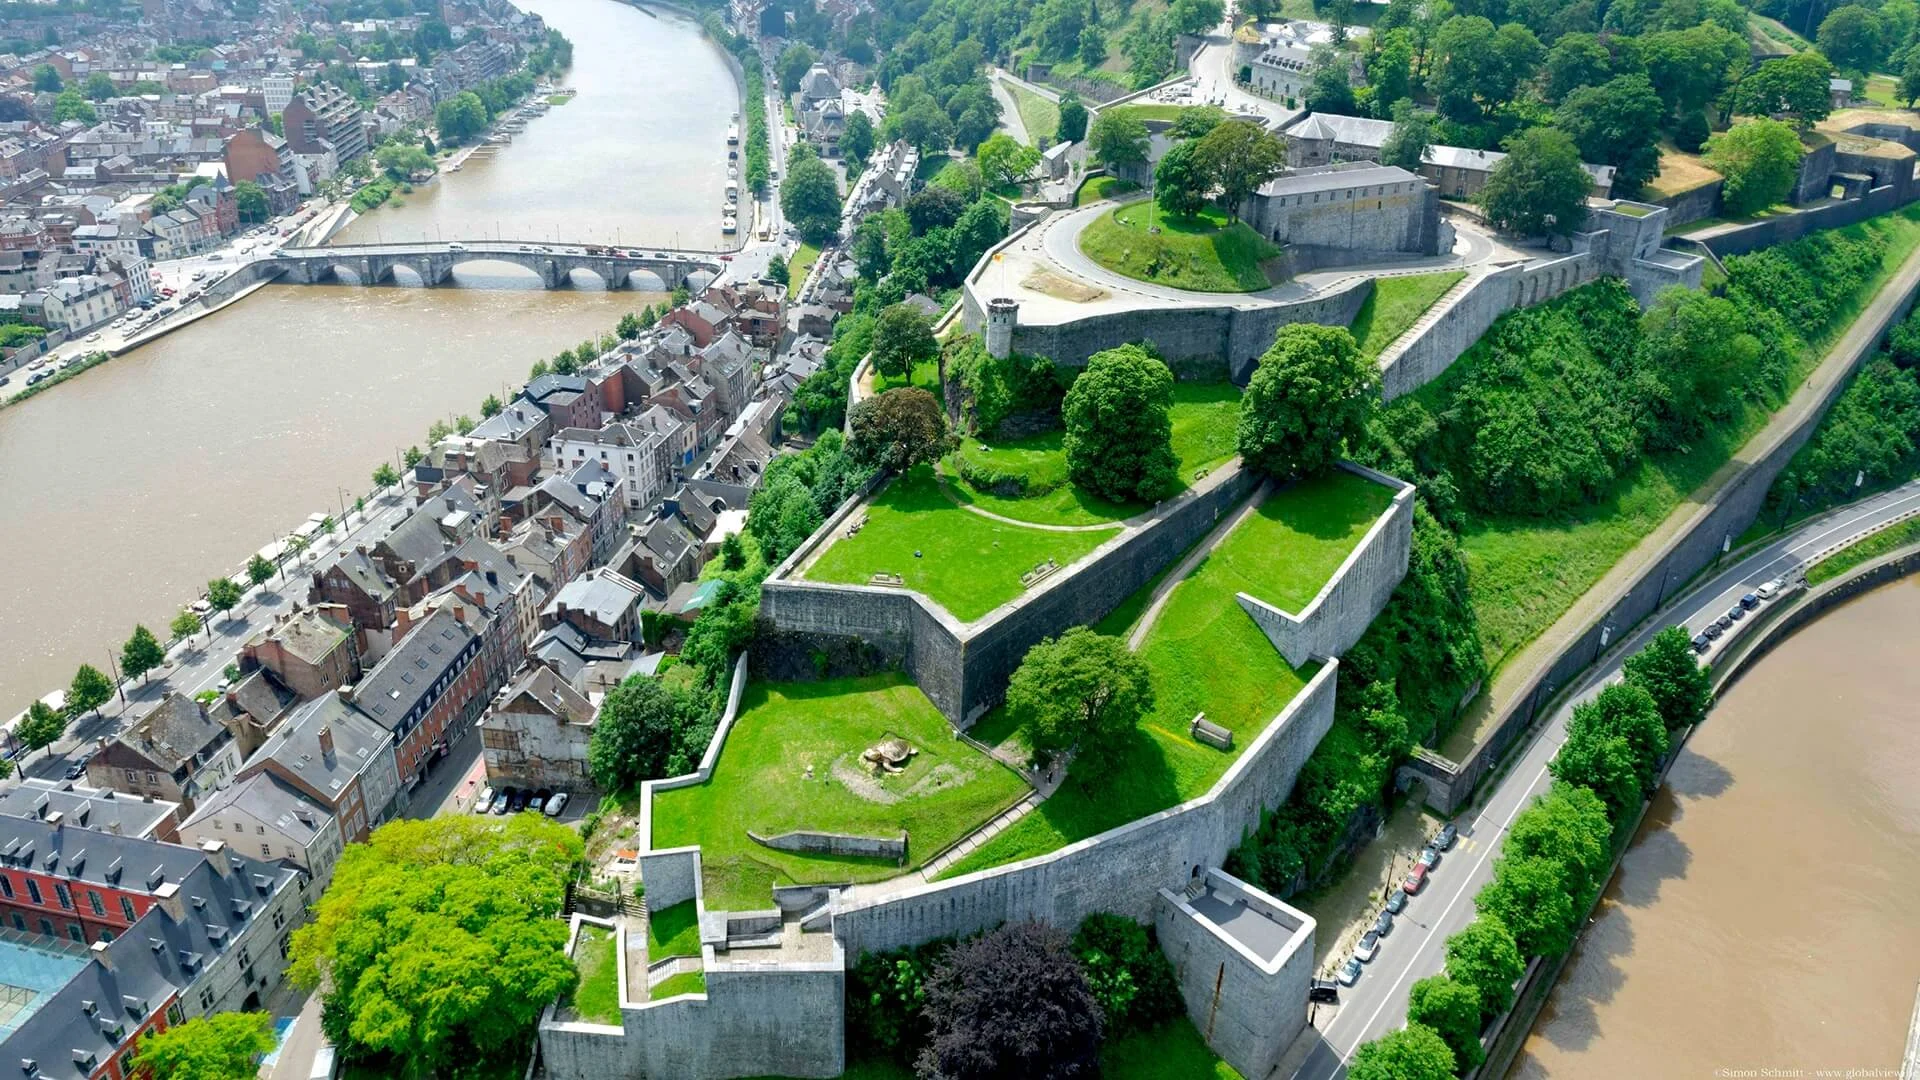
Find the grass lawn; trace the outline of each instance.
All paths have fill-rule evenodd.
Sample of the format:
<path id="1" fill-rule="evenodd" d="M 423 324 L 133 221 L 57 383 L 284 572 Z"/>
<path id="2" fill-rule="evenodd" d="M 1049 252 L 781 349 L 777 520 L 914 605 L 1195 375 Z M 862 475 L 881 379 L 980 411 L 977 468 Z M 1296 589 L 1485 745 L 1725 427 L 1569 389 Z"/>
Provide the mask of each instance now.
<path id="1" fill-rule="evenodd" d="M 1014 100 L 1019 116 L 1031 144 L 1037 146 L 1044 142 L 1052 142 L 1057 134 L 1060 116 L 1057 103 L 1031 91 L 1016 83 L 1002 82 Z"/>
<path id="2" fill-rule="evenodd" d="M 1044 854 L 1203 794 L 1312 676 L 1317 667 L 1291 668 L 1239 605 L 1235 594 L 1243 591 L 1293 612 L 1310 601 L 1392 499 L 1388 489 L 1344 471 L 1276 492 L 1229 534 L 1172 592 L 1139 651 L 1150 669 L 1157 707 L 1134 734 L 1112 776 L 1085 786 L 1070 781 L 1033 811 L 945 872 L 951 877 Z M 1235 749 L 1225 753 L 1196 742 L 1187 732 L 1193 716 L 1199 712 L 1235 733 Z"/>
<path id="3" fill-rule="evenodd" d="M 1905 104 L 1897 98 L 1899 83 L 1894 77 L 1885 75 L 1873 75 L 1868 78 L 1864 91 L 1865 98 L 1883 106 L 1894 107 Z"/>
<path id="4" fill-rule="evenodd" d="M 1281 254 L 1279 249 L 1241 222 L 1231 221 L 1218 209 L 1209 207 L 1191 219 L 1172 218 L 1158 212 L 1151 200 L 1142 200 L 1115 209 L 1090 223 L 1079 238 L 1082 252 L 1106 268 L 1129 277 L 1180 289 L 1207 292 L 1246 292 L 1262 290 L 1274 284 L 1260 264 Z M 1150 221 L 1162 230 L 1157 236 L 1148 232 Z"/>
<path id="5" fill-rule="evenodd" d="M 747 689 L 740 716 L 708 783 L 655 795 L 652 842 L 659 848 L 698 844 L 703 848 L 704 896 L 710 910 L 743 910 L 767 908 L 772 884 L 880 880 L 903 872 L 893 861 L 780 851 L 754 844 L 747 830 L 766 836 L 804 828 L 873 836 L 911 835 L 909 869 L 1015 801 L 1028 789 L 1015 773 L 953 737 L 945 720 L 905 674 L 891 674 L 805 683 L 754 683 Z M 895 735 L 919 750 L 905 771 L 882 778 L 871 778 L 858 762 L 861 751 Z"/>
<path id="6" fill-rule="evenodd" d="M 609 929 L 590 924 L 582 924 L 574 953 L 574 960 L 581 979 L 571 995 L 571 1006 L 581 1019 L 588 1022 L 604 1024 L 619 1024 L 617 978 L 616 937 Z"/>
<path id="7" fill-rule="evenodd" d="M 897 376 L 881 374 L 876 370 L 873 376 L 873 388 L 875 394 L 909 385 L 920 387 L 934 393 L 937 399 L 940 395 L 938 360 L 930 359 L 916 363 L 906 379 L 902 379 Z"/>
<path id="8" fill-rule="evenodd" d="M 1659 171 L 1655 178 L 1646 185 L 1646 194 L 1649 199 L 1678 195 L 1722 179 L 1721 174 L 1714 170 L 1697 154 L 1684 152 L 1669 143 L 1661 143 L 1659 154 Z"/>
<path id="9" fill-rule="evenodd" d="M 648 959 L 650 963 L 677 956 L 701 956 L 702 952 L 695 904 L 692 899 L 648 913 Z"/>
<path id="10" fill-rule="evenodd" d="M 1102 175 L 1086 179 L 1076 191 L 1074 206 L 1078 207 L 1138 190 L 1138 185 L 1130 181 L 1111 175 Z"/>
<path id="11" fill-rule="evenodd" d="M 1170 123 L 1178 119 L 1182 112 L 1190 106 L 1170 103 L 1149 103 L 1146 104 L 1127 105 L 1113 111 L 1131 116 L 1143 121 L 1161 121 Z"/>
<path id="12" fill-rule="evenodd" d="M 1461 542 L 1470 570 L 1470 587 L 1488 661 L 1494 668 L 1545 630 L 1632 548 L 1729 460 L 1735 450 L 1768 423 L 1772 409 L 1749 403 L 1740 419 L 1694 441 L 1688 453 L 1663 455 L 1645 460 L 1621 479 L 1610 496 L 1556 519 L 1479 517 L 1462 530 Z M 1890 240 L 1880 273 L 1838 311 L 1832 325 L 1813 334 L 1792 368 L 1787 384 L 1795 389 L 1821 359 L 1830 343 L 1854 321 L 1890 275 L 1920 244 L 1920 207 L 1879 217 L 1841 230 L 1854 236 L 1867 229 L 1889 231 Z M 1442 387 L 1452 384 L 1445 378 L 1422 389 L 1428 408 L 1443 407 Z"/>
<path id="13" fill-rule="evenodd" d="M 802 243 L 788 260 L 789 281 L 796 290 L 804 282 L 808 273 L 820 256 L 820 249 L 812 244 Z"/>
<path id="14" fill-rule="evenodd" d="M 1061 429 L 1013 440 L 994 439 L 985 444 L 973 436 L 965 439 L 955 456 L 972 464 L 1027 475 L 1029 486 L 1025 497 L 1002 497 L 975 488 L 960 477 L 957 464 L 951 460 L 946 472 L 959 499 L 1005 516 L 1042 524 L 1084 525 L 1121 520 L 1147 509 L 1145 504 L 1112 502 L 1078 490 L 1068 481 Z M 1240 390 L 1229 382 L 1177 382 L 1174 388 L 1174 404 L 1171 410 L 1172 442 L 1183 482 L 1191 483 L 1199 470 L 1216 468 L 1235 456 Z"/>
<path id="15" fill-rule="evenodd" d="M 1108 1080 L 1242 1080 L 1241 1074 L 1216 1056 L 1207 1046 L 1190 1020 L 1181 1016 L 1153 1031 L 1134 1033 L 1108 1042 L 1102 1049 L 1102 1075 Z"/>
<path id="16" fill-rule="evenodd" d="M 1364 356 L 1376 357 L 1405 332 L 1452 287 L 1466 276 L 1461 270 L 1427 274 L 1380 278 L 1375 280 L 1373 291 L 1352 323 L 1351 330 Z"/>
<path id="17" fill-rule="evenodd" d="M 838 536 L 802 575 L 812 580 L 866 585 L 875 573 L 899 573 L 907 588 L 921 592 L 963 621 L 973 621 L 1025 591 L 1021 576 L 1051 558 L 1064 568 L 1113 536 L 1112 530 L 1063 532 L 1029 528 L 988 519 L 955 506 L 941 490 L 929 467 L 922 466 L 907 476 L 894 479 L 866 506 L 867 524 L 854 537 Z"/>
<path id="18" fill-rule="evenodd" d="M 649 990 L 649 1000 L 658 1001 L 685 994 L 702 994 L 706 992 L 705 971 L 677 972 Z"/>
<path id="19" fill-rule="evenodd" d="M 1863 539 L 1830 555 L 1808 569 L 1807 578 L 1809 585 L 1816 585 L 1840 576 L 1848 570 L 1920 540 L 1920 520 L 1910 520 Z"/>

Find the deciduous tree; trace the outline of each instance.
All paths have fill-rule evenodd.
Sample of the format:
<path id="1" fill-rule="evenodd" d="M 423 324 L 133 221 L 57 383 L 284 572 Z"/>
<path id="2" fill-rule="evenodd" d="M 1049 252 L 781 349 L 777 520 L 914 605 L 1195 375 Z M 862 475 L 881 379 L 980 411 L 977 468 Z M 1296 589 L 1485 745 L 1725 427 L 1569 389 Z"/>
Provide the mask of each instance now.
<path id="1" fill-rule="evenodd" d="M 1699 663 L 1685 628 L 1674 626 L 1662 630 L 1643 648 L 1624 662 L 1626 681 L 1639 687 L 1649 695 L 1664 723 L 1671 730 L 1697 723 L 1704 719 L 1713 702 L 1710 673 Z"/>
<path id="2" fill-rule="evenodd" d="M 264 584 L 274 576 L 276 569 L 273 563 L 257 553 L 250 558 L 246 567 L 246 574 L 250 583 L 256 586 Z"/>
<path id="3" fill-rule="evenodd" d="M 873 150 L 875 135 L 871 119 L 865 111 L 856 108 L 847 117 L 839 145 L 843 156 L 857 165 L 863 165 Z"/>
<path id="4" fill-rule="evenodd" d="M 1816 33 L 1817 46 L 1834 64 L 1844 69 L 1867 71 L 1874 67 L 1884 56 L 1883 28 L 1877 15 L 1862 4 L 1850 3 L 1832 9 L 1821 22 Z"/>
<path id="5" fill-rule="evenodd" d="M 1057 141 L 1064 143 L 1078 142 L 1086 136 L 1088 121 L 1088 110 L 1075 94 L 1069 93 L 1063 96 L 1059 104 L 1059 119 L 1055 134 Z"/>
<path id="6" fill-rule="evenodd" d="M 186 639 L 199 632 L 202 627 L 203 623 L 199 615 L 189 608 L 182 608 L 172 619 L 169 624 L 169 629 L 174 638 L 181 639 Z"/>
<path id="7" fill-rule="evenodd" d="M 34 700 L 16 726 L 14 733 L 27 754 L 42 748 L 49 748 L 65 733 L 69 718 L 64 712 L 54 709 L 43 701 Z"/>
<path id="8" fill-rule="evenodd" d="M 1417 175 L 1434 140 L 1435 118 L 1430 114 L 1420 110 L 1407 100 L 1403 100 L 1394 105 L 1393 119 L 1394 125 L 1381 150 L 1381 163 L 1398 167 Z"/>
<path id="9" fill-rule="evenodd" d="M 1630 195 L 1660 173 L 1657 139 L 1666 107 L 1644 74 L 1620 76 L 1602 85 L 1577 89 L 1569 94 L 1555 114 L 1554 124 L 1571 137 L 1583 160 L 1615 166 L 1615 190 Z"/>
<path id="10" fill-rule="evenodd" d="M 1169 148 L 1154 169 L 1154 198 L 1162 211 L 1174 217 L 1191 218 L 1204 208 L 1212 188 L 1211 180 L 1198 167 L 1195 161 L 1195 142 L 1185 140 Z"/>
<path id="11" fill-rule="evenodd" d="M 1804 149 L 1798 135 L 1788 124 L 1762 116 L 1735 124 L 1726 131 L 1710 136 L 1705 145 L 1706 162 L 1723 175 L 1722 200 L 1726 213 L 1733 216 L 1751 215 L 1787 199 L 1797 178 Z"/>
<path id="12" fill-rule="evenodd" d="M 229 578 L 219 577 L 208 581 L 208 603 L 212 609 L 223 614 L 229 613 L 240 601 L 242 594 L 240 586 Z"/>
<path id="13" fill-rule="evenodd" d="M 135 631 L 123 647 L 121 655 L 121 670 L 127 678 L 143 678 L 164 661 L 165 656 L 163 648 L 151 632 L 143 625 L 136 625 Z"/>
<path id="14" fill-rule="evenodd" d="M 872 354 L 875 370 L 880 374 L 895 378 L 907 378 L 916 364 L 935 358 L 938 352 L 938 344 L 934 337 L 927 317 L 916 308 L 903 303 L 889 306 L 880 312 L 873 333 Z"/>
<path id="15" fill-rule="evenodd" d="M 649 676 L 633 675 L 608 692 L 596 717 L 588 749 L 588 768 L 597 786 L 609 792 L 634 790 L 641 781 L 675 775 L 697 761 L 702 748 L 689 751 L 688 738 L 699 725 L 698 709 L 682 690 Z"/>
<path id="16" fill-rule="evenodd" d="M 1097 1077 L 1104 1022 L 1064 932 L 1037 922 L 1011 923 L 950 948 L 923 985 L 929 1038 L 917 1064 L 918 1075 L 929 1080 L 979 1080 L 1017 1076 L 1048 1080 L 1079 1080 Z"/>
<path id="17" fill-rule="evenodd" d="M 1506 1009 L 1512 1002 L 1515 983 L 1523 972 L 1525 964 L 1511 933 L 1498 919 L 1481 915 L 1447 940 L 1445 970 L 1447 975 L 1474 988 L 1478 993 L 1483 1017 L 1491 1017 Z"/>
<path id="18" fill-rule="evenodd" d="M 1485 1055 L 1479 1037 L 1481 1018 L 1479 994 L 1474 987 L 1440 974 L 1418 980 L 1410 988 L 1407 1016 L 1408 1024 L 1425 1026 L 1438 1035 L 1451 1051 L 1455 1071 L 1461 1073 L 1478 1066 Z"/>
<path id="19" fill-rule="evenodd" d="M 1568 893 L 1582 899 L 1598 887 L 1609 863 L 1612 826 L 1605 805 L 1591 789 L 1565 783 L 1554 783 L 1544 796 L 1515 817 L 1503 847 L 1503 854 L 1511 858 L 1544 858 L 1562 869 Z"/>
<path id="20" fill-rule="evenodd" d="M 1475 896 L 1477 910 L 1498 919 L 1510 929 L 1522 956 L 1556 957 L 1571 946 L 1578 917 L 1564 867 L 1554 860 L 1542 857 L 1517 857 L 1509 853 L 1496 860 L 1494 879 Z"/>
<path id="21" fill-rule="evenodd" d="M 1378 404 L 1379 374 L 1375 360 L 1362 355 L 1347 328 L 1295 322 L 1281 328 L 1274 343 L 1261 358 L 1242 398 L 1238 431 L 1238 449 L 1248 464 L 1275 477 L 1291 477 L 1319 472 L 1337 460 L 1348 440 L 1360 435 Z"/>
<path id="22" fill-rule="evenodd" d="M 822 246 L 832 240 L 840 227 L 841 199 L 837 180 L 831 168 L 814 156 L 802 156 L 792 162 L 781 186 L 781 208 L 787 219 L 793 223 L 807 242 Z"/>
<path id="23" fill-rule="evenodd" d="M 1065 753 L 1074 753 L 1072 776 L 1082 784 L 1105 777 L 1139 723 L 1154 707 L 1154 692 L 1145 662 L 1126 648 L 1122 639 L 1077 626 L 1056 638 L 1044 639 L 1030 648 L 1009 683 L 1005 700 L 1038 756 L 1046 760 Z"/>
<path id="24" fill-rule="evenodd" d="M 142 1036 L 132 1062 L 134 1080 L 254 1080 L 259 1070 L 259 1059 L 276 1047 L 271 1014 L 264 1012 L 229 1012 L 198 1017 Z"/>
<path id="25" fill-rule="evenodd" d="M 113 693 L 113 684 L 105 674 L 90 664 L 81 664 L 71 682 L 66 696 L 65 707 L 70 716 L 79 717 L 97 709 L 111 698 Z"/>
<path id="26" fill-rule="evenodd" d="M 1438 1033 L 1423 1024 L 1410 1024 L 1406 1027 L 1390 1032 L 1378 1039 L 1360 1044 L 1348 1066 L 1346 1074 L 1349 1080 L 1450 1080 L 1455 1076 L 1454 1053 Z"/>
<path id="27" fill-rule="evenodd" d="M 1212 180 L 1219 190 L 1221 203 L 1229 213 L 1237 215 L 1244 201 L 1263 184 L 1278 175 L 1285 168 L 1285 145 L 1260 124 L 1243 120 L 1231 120 L 1217 126 L 1195 144 L 1195 163 L 1201 173 Z"/>
<path id="28" fill-rule="evenodd" d="M 1789 56 L 1766 60 L 1734 87 L 1732 101 L 1732 113 L 1763 117 L 1780 114 L 1802 132 L 1831 112 L 1830 80 L 1833 73 L 1832 65 L 1820 53 L 1810 50 Z"/>
<path id="29" fill-rule="evenodd" d="M 988 185 L 1001 185 L 1014 184 L 1027 177 L 1038 164 L 1040 157 L 1039 151 L 1016 140 L 1004 132 L 997 132 L 981 143 L 975 158 Z"/>
<path id="30" fill-rule="evenodd" d="M 1507 144 L 1507 156 L 1492 169 L 1478 198 L 1490 221 L 1502 229 L 1524 235 L 1569 235 L 1585 221 L 1584 203 L 1592 183 L 1569 136 L 1552 128 L 1533 128 L 1511 138 Z"/>
<path id="31" fill-rule="evenodd" d="M 1179 483 L 1177 459 L 1171 447 L 1172 374 L 1165 364 L 1138 345 L 1131 344 L 1094 354 L 1067 392 L 1063 401 L 1064 447 L 1070 478 L 1082 489 L 1109 499 L 1157 501 L 1174 491 Z"/>
<path id="32" fill-rule="evenodd" d="M 854 461 L 864 466 L 904 473 L 919 464 L 935 461 L 953 447 L 944 410 L 931 392 L 918 387 L 899 387 L 862 400 L 850 410 L 847 448 Z"/>
<path id="33" fill-rule="evenodd" d="M 1140 164 L 1147 161 L 1148 134 L 1143 122 L 1135 115 L 1126 110 L 1103 110 L 1093 122 L 1089 139 L 1090 148 L 1102 164 L 1112 167 Z"/>

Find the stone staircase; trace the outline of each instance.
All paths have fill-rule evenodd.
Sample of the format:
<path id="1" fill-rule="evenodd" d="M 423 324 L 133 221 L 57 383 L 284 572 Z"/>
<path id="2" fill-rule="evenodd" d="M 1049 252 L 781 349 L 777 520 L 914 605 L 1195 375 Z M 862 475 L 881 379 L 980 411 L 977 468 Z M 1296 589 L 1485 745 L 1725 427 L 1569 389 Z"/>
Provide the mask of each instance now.
<path id="1" fill-rule="evenodd" d="M 1442 317 L 1468 292 L 1476 286 L 1485 274 L 1470 272 L 1438 299 L 1404 332 L 1383 350 L 1378 359 L 1379 367 L 1383 370 L 1390 368 L 1413 342 Z"/>
<path id="2" fill-rule="evenodd" d="M 1029 813 L 1043 801 L 1043 796 L 1037 791 L 1031 792 L 922 867 L 917 874 L 921 880 L 930 882 L 946 869 L 958 862 Z"/>

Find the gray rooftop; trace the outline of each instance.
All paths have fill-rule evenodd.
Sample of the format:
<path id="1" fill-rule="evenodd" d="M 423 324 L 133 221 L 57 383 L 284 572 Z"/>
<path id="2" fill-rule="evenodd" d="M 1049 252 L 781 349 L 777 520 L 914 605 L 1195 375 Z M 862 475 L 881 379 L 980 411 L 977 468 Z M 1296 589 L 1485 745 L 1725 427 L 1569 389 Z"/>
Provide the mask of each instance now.
<path id="1" fill-rule="evenodd" d="M 1304 169 L 1268 182 L 1259 190 L 1263 196 L 1284 196 L 1358 187 L 1413 182 L 1421 182 L 1419 177 L 1396 166 L 1371 165 L 1356 168 L 1320 169 Z"/>
<path id="2" fill-rule="evenodd" d="M 262 746 L 248 764 L 251 770 L 270 759 L 313 791 L 338 796 L 355 776 L 367 770 L 391 745 L 390 733 L 345 702 L 338 694 L 330 693 L 300 706 Z M 328 728 L 335 748 L 331 757 L 322 751 L 318 735 L 322 728 Z"/>

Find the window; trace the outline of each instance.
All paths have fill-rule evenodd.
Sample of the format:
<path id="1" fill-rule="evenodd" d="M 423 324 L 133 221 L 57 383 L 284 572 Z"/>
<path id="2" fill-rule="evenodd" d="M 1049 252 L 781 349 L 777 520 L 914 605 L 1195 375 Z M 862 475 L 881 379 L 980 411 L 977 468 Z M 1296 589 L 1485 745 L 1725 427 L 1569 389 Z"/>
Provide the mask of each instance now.
<path id="1" fill-rule="evenodd" d="M 176 1001 L 174 1004 L 170 1005 L 167 1011 L 167 1017 L 170 1025 L 178 1025 L 183 1021 L 184 1015 L 180 1004 Z"/>
<path id="2" fill-rule="evenodd" d="M 265 835 L 266 831 L 263 825 L 257 825 L 257 833 L 260 835 Z"/>
<path id="3" fill-rule="evenodd" d="M 202 991 L 200 998 L 200 1008 L 203 1013 L 211 1010 L 214 997 L 214 993 L 210 988 Z"/>
<path id="4" fill-rule="evenodd" d="M 4 876 L 0 876 L 0 895 L 10 900 L 14 895 L 14 891 L 10 879 Z"/>
<path id="5" fill-rule="evenodd" d="M 42 935 L 48 937 L 55 937 L 56 933 L 54 925 L 50 919 L 43 917 L 38 920 Z"/>
<path id="6" fill-rule="evenodd" d="M 43 904 L 44 901 L 37 884 L 32 878 L 27 878 L 26 883 L 30 901 L 35 904 Z"/>
<path id="7" fill-rule="evenodd" d="M 82 925 L 76 921 L 68 924 L 68 934 L 75 942 L 84 943 L 85 939 L 84 931 Z"/>
<path id="8" fill-rule="evenodd" d="M 22 915 L 16 912 L 11 915 L 14 928 L 24 933 L 27 929 L 27 923 Z"/>
<path id="9" fill-rule="evenodd" d="M 123 915 L 126 921 L 130 923 L 137 921 L 137 915 L 134 906 L 129 898 L 123 896 L 120 899 L 120 904 Z"/>
<path id="10" fill-rule="evenodd" d="M 262 843 L 261 845 L 262 854 L 263 858 L 272 858 L 272 852 L 271 845 L 267 843 Z"/>
<path id="11" fill-rule="evenodd" d="M 104 929 L 100 931 L 98 940 L 102 943 L 109 943 L 113 940 L 115 935 L 110 931 Z"/>
<path id="12" fill-rule="evenodd" d="M 55 882 L 55 888 L 56 896 L 60 906 L 64 909 L 72 910 L 73 906 L 70 890 L 65 883 Z"/>
<path id="13" fill-rule="evenodd" d="M 221 831 L 223 827 L 221 822 L 217 819 L 212 821 L 212 825 L 215 831 Z"/>

